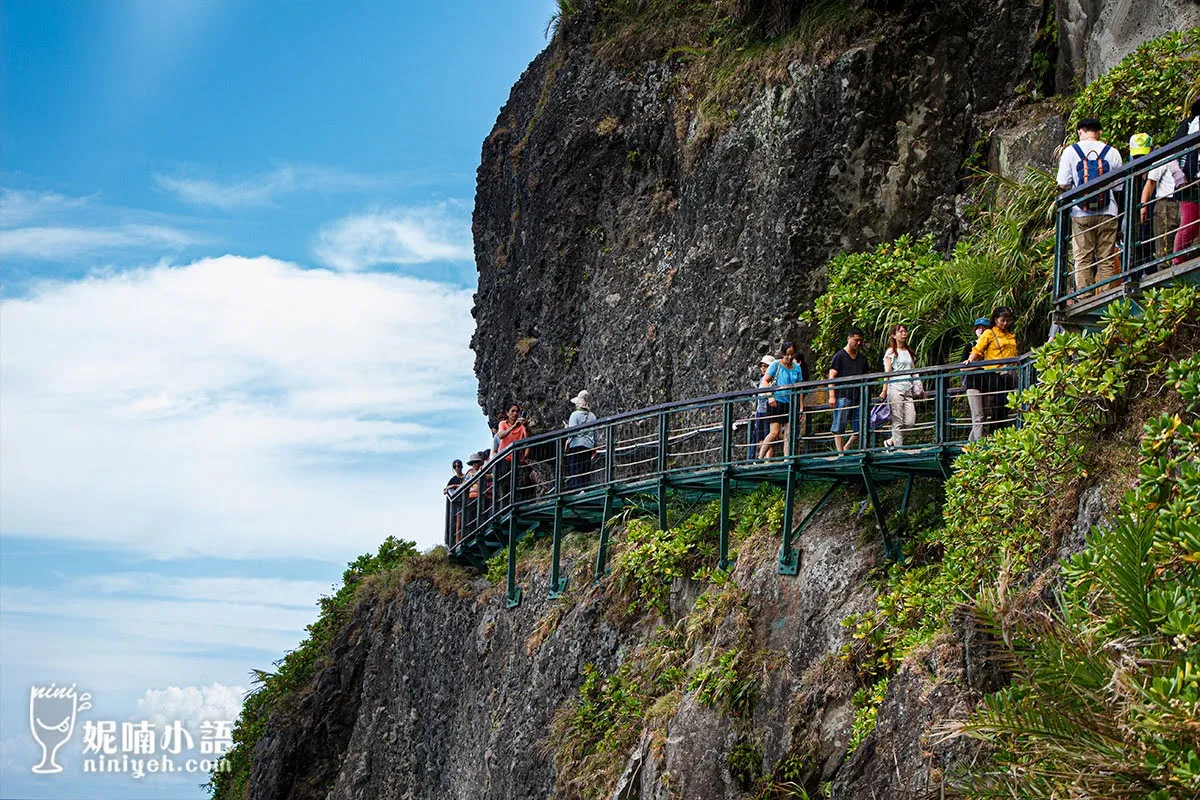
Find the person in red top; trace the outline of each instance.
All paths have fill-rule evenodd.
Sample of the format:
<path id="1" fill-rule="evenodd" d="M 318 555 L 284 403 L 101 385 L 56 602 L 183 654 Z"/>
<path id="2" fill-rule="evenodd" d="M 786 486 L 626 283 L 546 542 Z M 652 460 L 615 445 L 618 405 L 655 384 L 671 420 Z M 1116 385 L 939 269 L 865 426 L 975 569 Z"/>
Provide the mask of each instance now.
<path id="1" fill-rule="evenodd" d="M 526 420 L 520 413 L 520 407 L 514 403 L 509 408 L 505 417 L 499 421 L 497 438 L 500 451 L 527 437 Z M 519 459 L 514 463 L 512 452 L 507 453 L 497 472 L 497 486 L 499 497 L 508 498 L 510 490 L 510 473 L 517 481 L 520 486 L 520 464 L 526 460 L 528 455 L 528 448 L 518 452 Z M 514 473 L 513 469 L 514 465 L 518 468 Z"/>
<path id="2" fill-rule="evenodd" d="M 498 437 L 501 450 L 510 445 L 527 437 L 526 424 L 526 419 L 520 415 L 520 407 L 514 403 L 508 410 L 505 418 L 500 421 L 498 427 Z M 520 454 L 522 461 L 526 458 L 528 451 L 526 450 Z M 506 457 L 510 462 L 513 454 L 509 453 Z"/>

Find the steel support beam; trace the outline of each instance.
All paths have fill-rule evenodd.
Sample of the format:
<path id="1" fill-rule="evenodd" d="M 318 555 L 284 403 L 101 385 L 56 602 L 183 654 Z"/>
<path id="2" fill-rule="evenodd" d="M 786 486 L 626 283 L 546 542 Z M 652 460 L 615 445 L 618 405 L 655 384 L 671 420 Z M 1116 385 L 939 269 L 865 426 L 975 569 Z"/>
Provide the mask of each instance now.
<path id="1" fill-rule="evenodd" d="M 720 481 L 720 510 L 719 533 L 719 560 L 718 565 L 721 570 L 727 570 L 733 565 L 729 558 L 731 478 L 727 467 L 722 473 Z"/>
<path id="2" fill-rule="evenodd" d="M 794 529 L 787 526 L 786 513 L 785 517 L 784 542 L 779 561 L 778 573 L 786 575 L 798 575 L 799 563 L 799 551 L 792 547 L 793 542 L 801 535 L 808 525 L 816 516 L 840 485 L 838 481 L 830 483 L 825 492 L 818 501 L 805 515 Z M 791 559 L 785 564 L 784 553 L 790 553 Z"/>
<path id="3" fill-rule="evenodd" d="M 561 499 L 555 501 L 555 508 L 552 532 L 552 559 L 548 594 L 551 599 L 557 599 L 566 589 L 568 581 L 566 577 L 560 576 L 560 561 L 561 541 L 563 522 L 563 509 Z"/>
<path id="4" fill-rule="evenodd" d="M 607 554 L 609 539 L 609 520 L 612 515 L 613 507 L 614 493 L 611 487 L 605 494 L 600 530 L 600 542 L 597 554 L 594 573 L 594 579 L 597 583 L 608 574 L 607 561 Z"/>
<path id="5" fill-rule="evenodd" d="M 885 556 L 890 560 L 898 560 L 903 561 L 903 552 L 897 543 L 893 541 L 888 530 L 886 518 L 881 505 L 876 485 L 866 461 L 861 464 L 861 473 L 870 499 L 870 503 L 883 541 Z"/>
<path id="6" fill-rule="evenodd" d="M 914 475 L 910 472 L 907 477 L 900 510 L 903 513 L 907 513 L 909 502 L 914 481 Z"/>
<path id="7" fill-rule="evenodd" d="M 792 546 L 792 536 L 791 536 L 793 516 L 794 490 L 796 479 L 796 471 L 794 461 L 789 461 L 787 469 L 785 488 L 785 503 L 782 526 L 782 541 L 777 570 L 779 574 L 788 575 L 797 575 L 799 566 L 799 554 Z"/>

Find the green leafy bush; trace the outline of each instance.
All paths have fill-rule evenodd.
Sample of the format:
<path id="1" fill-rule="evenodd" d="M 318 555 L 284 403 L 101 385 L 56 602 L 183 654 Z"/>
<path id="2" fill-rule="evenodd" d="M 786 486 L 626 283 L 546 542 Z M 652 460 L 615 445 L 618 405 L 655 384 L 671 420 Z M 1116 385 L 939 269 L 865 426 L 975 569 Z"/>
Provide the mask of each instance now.
<path id="1" fill-rule="evenodd" d="M 827 290 L 800 319 L 815 329 L 811 348 L 823 358 L 845 344 L 846 330 L 854 323 L 865 330 L 868 342 L 879 343 L 879 359 L 893 325 L 906 324 L 919 363 L 942 363 L 960 356 L 965 343 L 973 340 L 972 320 L 1003 304 L 1014 308 L 1019 336 L 1026 341 L 1042 341 L 1045 337 L 1054 251 L 1052 202 L 1058 188 L 1049 174 L 1031 171 L 1020 182 L 987 175 L 983 189 L 985 195 L 1003 194 L 1004 200 L 992 209 L 979 211 L 973 232 L 963 238 L 947 256 L 936 250 L 931 235 L 917 240 L 905 236 L 864 253 L 842 254 L 829 261 Z"/>
<path id="2" fill-rule="evenodd" d="M 1150 133 L 1159 144 L 1169 141 L 1179 121 L 1183 119 L 1187 101 L 1194 95 L 1193 85 L 1200 81 L 1200 27 L 1185 31 L 1175 31 L 1144 43 L 1114 67 L 1088 85 L 1080 94 L 1071 117 L 1069 128 L 1071 132 L 1080 118 L 1097 117 L 1104 123 L 1104 139 L 1123 150 L 1131 135 L 1138 132 Z"/>
<path id="3" fill-rule="evenodd" d="M 842 654 L 855 668 L 862 686 L 889 675 L 902 658 L 946 625 L 953 610 L 988 586 L 1022 581 L 1043 561 L 1072 512 L 1067 500 L 1085 475 L 1096 448 L 1096 435 L 1133 400 L 1163 381 L 1172 354 L 1189 354 L 1200 340 L 1200 290 L 1189 286 L 1148 293 L 1141 316 L 1126 302 L 1114 303 L 1096 336 L 1062 335 L 1035 352 L 1039 382 L 1012 402 L 1023 407 L 1022 428 L 1007 428 L 971 447 L 956 461 L 954 474 L 947 483 L 941 525 L 916 533 L 908 545 L 909 554 L 923 553 L 925 558 L 890 566 L 873 612 L 849 617 L 843 623 L 853 628 L 852 643 Z"/>
<path id="4" fill-rule="evenodd" d="M 1019 796 L 1023 798 L 1094 797 L 1143 797 L 1158 800 L 1200 796 L 1200 567 L 1200 358 L 1193 356 L 1172 366 L 1166 376 L 1188 408 L 1185 414 L 1166 413 L 1147 423 L 1141 443 L 1137 484 L 1125 497 L 1112 524 L 1094 527 L 1088 547 L 1067 562 L 1057 610 L 1015 608 L 1002 590 L 984 591 L 975 608 L 1003 644 L 1016 678 L 1012 687 L 989 697 L 972 719 L 955 730 L 988 743 L 994 752 L 993 764 L 966 777 L 961 788 L 968 797 Z"/>

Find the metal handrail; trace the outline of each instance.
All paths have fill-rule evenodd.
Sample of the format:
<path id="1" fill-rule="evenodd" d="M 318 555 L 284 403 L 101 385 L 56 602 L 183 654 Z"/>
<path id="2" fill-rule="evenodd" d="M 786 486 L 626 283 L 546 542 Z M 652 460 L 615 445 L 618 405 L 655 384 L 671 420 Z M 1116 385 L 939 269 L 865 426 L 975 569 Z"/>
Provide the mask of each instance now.
<path id="1" fill-rule="evenodd" d="M 1094 305 L 1089 299 L 1094 295 L 1101 297 L 1120 291 L 1132 294 L 1157 271 L 1170 272 L 1173 267 L 1200 258 L 1200 232 L 1191 242 L 1176 249 L 1173 236 L 1178 230 L 1152 232 L 1142 226 L 1141 211 L 1157 200 L 1142 204 L 1139 184 L 1149 172 L 1200 148 L 1200 132 L 1182 137 L 1147 155 L 1138 157 L 1096 180 L 1060 193 L 1055 202 L 1056 243 L 1052 295 L 1053 306 L 1060 315 L 1074 313 L 1073 305 L 1086 305 L 1090 312 L 1092 305 L 1102 306 L 1106 301 L 1100 298 Z M 1074 286 L 1074 257 L 1071 239 L 1075 237 L 1072 210 L 1081 203 L 1110 193 L 1120 194 L 1116 217 L 1118 225 L 1115 259 L 1119 259 L 1119 269 L 1114 268 L 1111 276 L 1100 278 L 1101 267 L 1116 266 L 1107 264 L 1108 256 L 1080 267 L 1089 282 Z M 1085 220 L 1104 220 L 1106 215 L 1092 215 L 1079 218 Z"/>
<path id="2" fill-rule="evenodd" d="M 445 541 L 452 554 L 479 536 L 497 532 L 500 520 L 520 515 L 524 508 L 582 494 L 594 496 L 631 491 L 660 494 L 660 510 L 667 481 L 716 472 L 749 476 L 790 469 L 828 470 L 831 464 L 885 450 L 867 421 L 879 391 L 886 385 L 921 379 L 928 393 L 913 403 L 925 420 L 914 419 L 911 431 L 919 440 L 887 452 L 890 460 L 901 463 L 909 453 L 961 449 L 967 425 L 952 424 L 949 409 L 963 392 L 951 382 L 972 374 L 1015 374 L 1012 386 L 995 387 L 988 395 L 1028 386 L 1031 358 L 1024 356 L 1011 359 L 939 366 L 830 379 L 818 379 L 783 387 L 753 388 L 664 403 L 603 418 L 587 424 L 545 432 L 506 446 L 447 497 Z M 801 401 L 788 403 L 788 435 L 776 447 L 787 454 L 760 459 L 753 450 L 759 443 L 752 440 L 753 424 L 736 425 L 734 406 L 756 401 L 761 395 L 786 391 Z M 844 452 L 828 449 L 838 434 L 799 430 L 807 424 L 838 411 L 825 405 L 798 408 L 805 401 L 833 389 L 851 401 L 842 413 L 859 416 L 858 442 Z M 568 440 L 590 431 L 597 445 L 586 449 L 587 470 L 571 470 Z M 623 436 L 622 428 L 642 424 L 634 437 Z M 526 452 L 541 455 L 522 461 Z"/>

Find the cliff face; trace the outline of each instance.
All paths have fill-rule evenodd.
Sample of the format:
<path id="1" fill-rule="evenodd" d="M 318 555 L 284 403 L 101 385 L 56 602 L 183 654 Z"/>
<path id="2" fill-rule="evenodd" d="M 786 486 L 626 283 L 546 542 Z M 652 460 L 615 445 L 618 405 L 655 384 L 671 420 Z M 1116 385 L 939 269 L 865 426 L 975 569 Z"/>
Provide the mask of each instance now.
<path id="1" fill-rule="evenodd" d="M 479 278 L 474 346 L 482 407 L 492 415 L 513 399 L 541 411 L 544 425 L 557 426 L 573 393 L 587 386 L 603 414 L 673 398 L 743 388 L 758 357 L 788 338 L 805 341 L 795 319 L 823 289 L 823 264 L 836 252 L 858 249 L 907 233 L 933 232 L 948 242 L 959 229 L 955 208 L 965 162 L 976 150 L 984 115 L 1008 105 L 1018 84 L 1029 81 L 1031 54 L 1044 10 L 1040 0 L 914 4 L 884 12 L 838 54 L 813 62 L 797 60 L 723 110 L 718 125 L 698 119 L 676 60 L 617 66 L 596 53 L 597 12 L 588 4 L 561 23 L 558 34 L 517 83 L 483 149 L 473 220 Z"/>
<path id="2" fill-rule="evenodd" d="M 576 695 L 584 665 L 595 663 L 605 675 L 657 633 L 644 620 L 622 623 L 612 585 L 592 590 L 586 557 L 575 557 L 570 598 L 547 600 L 547 573 L 538 566 L 521 570 L 526 601 L 516 610 L 504 610 L 503 590 L 478 579 L 470 588 L 439 591 L 430 581 L 416 580 L 364 603 L 331 651 L 333 667 L 323 672 L 296 712 L 274 720 L 255 751 L 251 797 L 386 800 L 405 798 L 540 798 L 562 795 L 571 776 L 556 771 L 551 723 L 560 705 Z M 798 577 L 776 575 L 777 535 L 768 534 L 743 546 L 732 580 L 747 591 L 755 644 L 778 656 L 750 719 L 764 764 L 772 764 L 799 747 L 809 754 L 798 784 L 835 781 L 836 797 L 898 797 L 929 782 L 930 772 L 962 745 L 929 748 L 921 742 L 929 722 L 979 697 L 962 645 L 955 643 L 938 654 L 946 674 L 919 670 L 905 677 L 894 708 L 881 713 L 882 739 L 847 763 L 844 758 L 852 720 L 852 682 L 836 669 L 822 668 L 850 637 L 839 623 L 848 614 L 868 610 L 875 600 L 867 578 L 880 562 L 880 549 L 854 522 L 860 501 L 853 497 L 828 505 L 797 543 L 804 553 Z M 656 743 L 648 736 L 621 759 L 625 767 L 616 796 L 624 798 L 743 798 L 726 756 L 739 736 L 730 717 L 686 694 L 666 725 L 667 737 Z M 696 599 L 698 584 L 682 580 L 674 585 L 668 618 L 684 616 Z M 705 647 L 728 646 L 729 633 L 720 627 Z M 893 779 L 896 768 L 905 776 L 902 786 Z"/>

